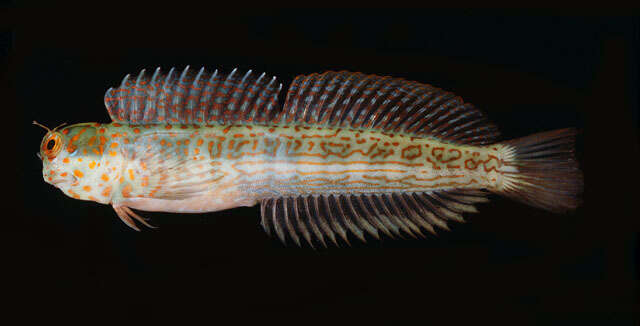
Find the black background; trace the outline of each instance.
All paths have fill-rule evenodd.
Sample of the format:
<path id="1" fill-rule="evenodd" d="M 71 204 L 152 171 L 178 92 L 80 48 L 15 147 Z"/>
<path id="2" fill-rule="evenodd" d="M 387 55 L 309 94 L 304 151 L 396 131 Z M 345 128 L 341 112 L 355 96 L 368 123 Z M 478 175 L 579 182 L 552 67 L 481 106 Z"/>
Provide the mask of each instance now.
<path id="1" fill-rule="evenodd" d="M 638 17 L 566 16 L 572 12 L 429 10 L 317 10 L 227 9 L 196 6 L 183 13 L 172 9 L 157 12 L 117 5 L 86 7 L 73 6 L 52 8 L 10 6 L 1 11 L 1 86 L 5 161 L 17 163 L 3 171 L 6 193 L 3 214 L 3 294 L 11 303 L 0 308 L 28 320 L 140 321 L 187 320 L 275 323 L 378 324 L 477 323 L 628 325 L 638 321 L 637 249 L 638 87 Z M 144 69 L 188 65 L 228 71 L 236 67 L 279 76 L 285 90 L 295 75 L 343 69 L 416 80 L 450 90 L 487 112 L 507 139 L 556 128 L 579 127 L 577 155 L 585 175 L 584 205 L 569 215 L 556 215 L 493 196 L 491 203 L 479 205 L 480 213 L 468 215 L 466 224 L 452 224 L 452 230 L 422 241 L 381 240 L 342 249 L 315 250 L 284 246 L 261 231 L 258 207 L 195 215 L 146 213 L 160 229 L 134 232 L 121 223 L 109 206 L 68 198 L 42 180 L 40 161 L 35 156 L 44 131 L 30 124 L 33 119 L 52 127 L 64 122 L 109 121 L 102 101 L 105 89 L 118 85 L 123 75 Z"/>

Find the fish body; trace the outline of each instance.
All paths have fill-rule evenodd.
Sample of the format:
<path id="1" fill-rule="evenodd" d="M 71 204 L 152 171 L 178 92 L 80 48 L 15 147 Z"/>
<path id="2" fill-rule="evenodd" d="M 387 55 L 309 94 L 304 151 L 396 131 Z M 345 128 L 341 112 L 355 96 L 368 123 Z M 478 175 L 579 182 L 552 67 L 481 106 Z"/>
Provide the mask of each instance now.
<path id="1" fill-rule="evenodd" d="M 44 179 L 74 198 L 111 204 L 124 222 L 137 229 L 133 219 L 150 226 L 145 220 L 130 209 L 184 213 L 212 212 L 235 207 L 261 204 L 262 224 L 269 233 L 273 229 L 283 242 L 289 237 L 299 245 L 302 236 L 309 244 L 348 241 L 348 233 L 366 241 L 366 234 L 378 238 L 380 232 L 392 237 L 401 235 L 424 236 L 422 231 L 435 232 L 434 226 L 447 229 L 446 220 L 463 221 L 462 213 L 476 211 L 473 204 L 486 201 L 486 190 L 505 195 L 532 205 L 556 211 L 571 209 L 577 205 L 576 197 L 582 186 L 580 173 L 572 156 L 573 130 L 554 131 L 507 142 L 495 142 L 496 130 L 479 111 L 451 94 L 424 84 L 355 73 L 326 73 L 298 77 L 290 87 L 284 109 L 277 108 L 277 88 L 261 76 L 256 79 L 241 76 L 199 73 L 188 75 L 188 67 L 180 76 L 169 74 L 160 77 L 158 69 L 150 79 L 141 73 L 135 82 L 125 79 L 119 89 L 107 91 L 105 102 L 114 123 L 82 123 L 47 132 L 41 145 Z"/>

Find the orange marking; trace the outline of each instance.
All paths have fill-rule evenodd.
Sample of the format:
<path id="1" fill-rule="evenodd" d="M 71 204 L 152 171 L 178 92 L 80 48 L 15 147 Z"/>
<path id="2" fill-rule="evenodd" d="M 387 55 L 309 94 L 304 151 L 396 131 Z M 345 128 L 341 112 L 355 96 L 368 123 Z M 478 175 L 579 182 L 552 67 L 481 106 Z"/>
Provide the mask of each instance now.
<path id="1" fill-rule="evenodd" d="M 79 170 L 75 169 L 77 170 L 73 170 L 75 171 L 73 172 L 76 177 L 81 178 L 83 177 L 83 173 Z"/>
<path id="2" fill-rule="evenodd" d="M 165 129 L 169 130 L 172 129 L 172 125 L 168 124 L 165 126 Z"/>
<path id="3" fill-rule="evenodd" d="M 66 135 L 69 133 L 69 129 L 65 129 L 61 132 Z"/>
<path id="4" fill-rule="evenodd" d="M 89 147 L 90 146 L 94 146 L 93 145 L 96 139 L 96 136 L 91 136 L 88 142 Z"/>
<path id="5" fill-rule="evenodd" d="M 67 172 L 64 172 L 60 174 L 60 176 L 65 177 L 67 174 Z"/>
<path id="6" fill-rule="evenodd" d="M 197 146 L 201 146 L 203 143 L 203 139 L 199 138 L 201 139 L 198 139 L 197 144 Z"/>
<path id="7" fill-rule="evenodd" d="M 91 187 L 87 185 L 83 187 L 83 190 L 87 192 L 91 191 Z"/>
<path id="8" fill-rule="evenodd" d="M 116 156 L 117 155 L 116 151 L 109 151 L 109 155 L 112 156 Z"/>
<path id="9" fill-rule="evenodd" d="M 131 197 L 131 194 L 132 188 L 130 184 L 126 184 L 128 185 L 124 186 L 121 192 L 123 197 L 127 198 Z"/>
<path id="10" fill-rule="evenodd" d="M 137 128 L 134 128 L 133 131 L 134 133 L 139 134 L 140 132 L 141 131 Z"/>
<path id="11" fill-rule="evenodd" d="M 89 164 L 89 168 L 92 169 L 94 169 L 96 165 L 96 162 L 95 161 L 91 161 Z"/>
<path id="12" fill-rule="evenodd" d="M 112 143 L 111 143 L 110 147 L 113 148 L 117 148 L 118 147 L 118 143 L 114 142 Z"/>
<path id="13" fill-rule="evenodd" d="M 133 170 L 132 169 L 128 169 L 128 172 L 130 180 L 134 180 L 135 179 Z"/>
<path id="14" fill-rule="evenodd" d="M 77 199 L 81 197 L 71 189 L 68 189 L 69 194 L 73 196 L 72 197 Z"/>
<path id="15" fill-rule="evenodd" d="M 63 163 L 69 163 L 70 161 L 68 157 L 66 157 L 63 159 Z"/>
<path id="16" fill-rule="evenodd" d="M 109 181 L 109 179 L 108 175 L 103 173 L 101 177 L 102 180 L 106 182 L 107 181 Z"/>

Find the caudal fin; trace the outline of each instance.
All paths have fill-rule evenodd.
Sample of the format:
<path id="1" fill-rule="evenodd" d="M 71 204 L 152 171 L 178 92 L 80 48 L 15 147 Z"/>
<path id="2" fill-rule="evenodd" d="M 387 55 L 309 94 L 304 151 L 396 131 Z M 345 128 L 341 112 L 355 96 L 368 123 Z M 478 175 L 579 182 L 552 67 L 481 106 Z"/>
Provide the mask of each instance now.
<path id="1" fill-rule="evenodd" d="M 507 171 L 504 175 L 503 187 L 498 193 L 529 205 L 555 212 L 563 212 L 575 209 L 580 203 L 579 195 L 583 192 L 583 176 L 578 166 L 574 155 L 575 129 L 569 128 L 535 134 L 525 137 L 503 142 L 504 164 Z"/>

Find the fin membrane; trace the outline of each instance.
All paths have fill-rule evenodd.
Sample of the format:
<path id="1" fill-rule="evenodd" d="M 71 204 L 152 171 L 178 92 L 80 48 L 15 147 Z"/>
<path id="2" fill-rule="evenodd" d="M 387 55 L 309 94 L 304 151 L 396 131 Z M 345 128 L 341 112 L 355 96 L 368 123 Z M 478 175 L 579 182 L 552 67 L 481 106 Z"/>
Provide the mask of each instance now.
<path id="1" fill-rule="evenodd" d="M 166 74 L 162 74 L 159 67 L 151 76 L 142 70 L 134 80 L 129 75 L 125 76 L 119 87 L 107 90 L 104 101 L 112 121 L 130 124 L 226 124 L 230 122 L 251 121 L 264 123 L 270 121 L 273 113 L 278 107 L 277 97 L 282 85 L 276 85 L 275 78 L 268 78 L 264 73 L 259 76 L 252 75 L 251 70 L 243 74 L 234 69 L 230 74 L 225 75 L 218 72 L 208 73 L 203 68 L 198 71 L 190 70 L 188 65 L 180 74 L 173 68 Z"/>
<path id="2" fill-rule="evenodd" d="M 481 145 L 493 143 L 499 134 L 497 128 L 487 120 L 482 112 L 452 93 L 429 85 L 395 78 L 342 71 L 338 72 L 329 71 L 321 74 L 297 76 L 289 88 L 283 110 L 274 121 L 278 123 L 297 123 L 318 126 L 326 126 L 359 129 L 375 129 L 390 132 L 429 136 L 445 141 L 475 145 Z"/>
<path id="3" fill-rule="evenodd" d="M 497 129 L 482 112 L 452 93 L 429 85 L 395 78 L 342 71 L 297 76 L 288 89 L 284 109 L 278 107 L 278 94 L 282 88 L 282 84 L 275 85 L 275 77 L 256 76 L 250 71 L 243 73 L 234 70 L 227 75 L 218 72 L 208 73 L 203 68 L 196 72 L 187 67 L 180 73 L 173 68 L 166 74 L 162 74 L 159 67 L 151 76 L 143 70 L 133 80 L 128 74 L 118 88 L 107 90 L 104 101 L 111 118 L 114 122 L 133 124 L 208 124 L 255 123 L 281 125 L 304 125 L 360 129 L 374 129 L 388 132 L 427 136 L 454 143 L 476 145 L 492 144 L 499 134 Z"/>
<path id="4" fill-rule="evenodd" d="M 504 187 L 498 193 L 532 206 L 559 213 L 575 209 L 580 203 L 579 196 L 583 188 L 583 176 L 574 157 L 574 146 L 576 130 L 571 128 L 540 133 L 504 142 L 504 166 L 509 169 L 504 174 Z"/>
<path id="5" fill-rule="evenodd" d="M 435 227 L 448 230 L 447 221 L 463 222 L 462 213 L 469 212 L 476 212 L 474 204 L 487 201 L 485 191 L 454 189 L 451 190 L 419 193 L 396 193 L 361 195 L 340 194 L 269 198 L 261 200 L 261 224 L 269 235 L 275 234 L 284 244 L 291 240 L 300 247 L 305 240 L 311 247 L 334 245 L 339 246 L 339 241 L 350 245 L 349 234 L 364 242 L 370 237 L 380 239 L 381 233 L 391 238 L 403 238 L 407 236 L 414 238 L 425 238 L 424 230 L 435 235 Z"/>

